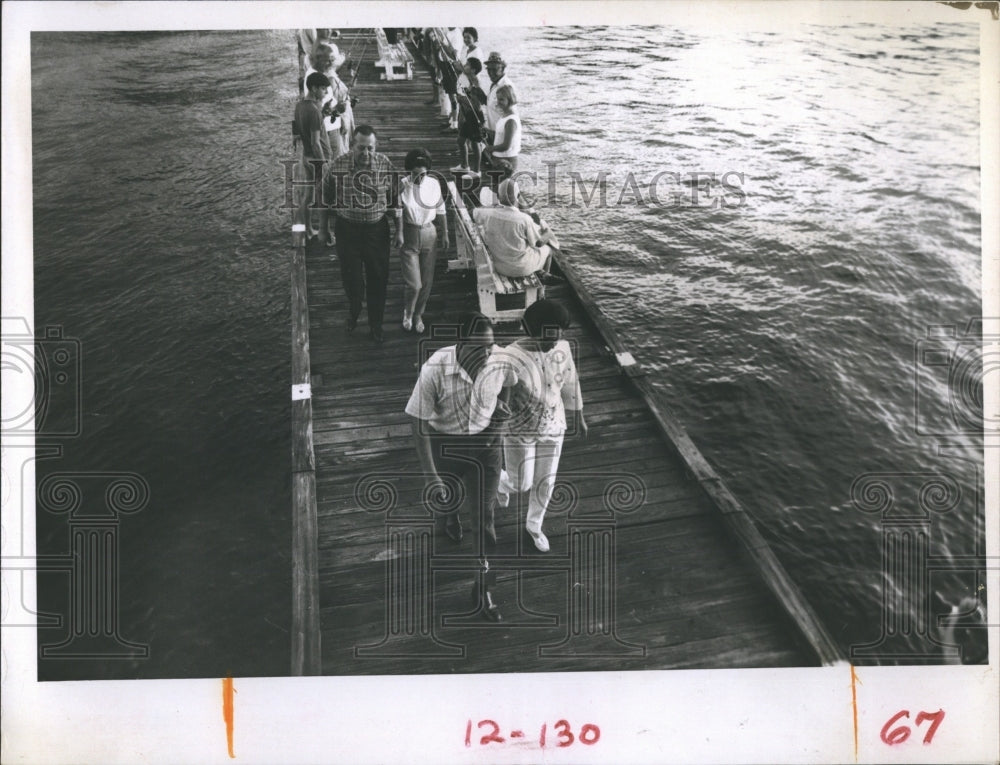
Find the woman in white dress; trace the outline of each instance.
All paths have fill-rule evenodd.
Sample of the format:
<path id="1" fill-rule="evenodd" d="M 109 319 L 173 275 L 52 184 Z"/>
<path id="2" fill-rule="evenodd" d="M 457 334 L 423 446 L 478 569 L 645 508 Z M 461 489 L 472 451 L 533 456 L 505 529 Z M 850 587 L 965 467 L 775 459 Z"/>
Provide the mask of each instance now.
<path id="1" fill-rule="evenodd" d="M 470 432 L 478 432 L 490 421 L 501 393 L 505 387 L 510 414 L 504 439 L 504 463 L 498 490 L 498 504 L 502 507 L 508 506 L 510 493 L 530 492 L 525 528 L 539 551 L 546 552 L 551 548 L 542 528 L 545 513 L 552 495 L 567 426 L 574 425 L 572 430 L 586 437 L 588 429 L 582 410 L 582 395 L 570 344 L 560 336 L 569 323 L 569 315 L 565 307 L 555 301 L 544 299 L 534 302 L 524 313 L 523 322 L 529 336 L 494 351 L 484 371 L 477 377 L 470 414 Z"/>

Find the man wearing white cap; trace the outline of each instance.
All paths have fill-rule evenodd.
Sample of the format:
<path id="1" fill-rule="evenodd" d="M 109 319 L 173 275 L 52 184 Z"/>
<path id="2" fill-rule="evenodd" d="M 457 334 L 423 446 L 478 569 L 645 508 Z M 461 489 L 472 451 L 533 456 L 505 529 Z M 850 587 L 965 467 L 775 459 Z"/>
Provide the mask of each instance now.
<path id="1" fill-rule="evenodd" d="M 547 271 L 550 257 L 550 247 L 545 243 L 551 240 L 552 233 L 544 223 L 540 226 L 529 215 L 516 208 L 520 191 L 515 181 L 508 179 L 501 182 L 498 191 L 498 206 L 476 208 L 473 212 L 474 221 L 482 227 L 483 240 L 491 257 L 497 273 L 507 276 L 526 276 L 539 271 Z"/>

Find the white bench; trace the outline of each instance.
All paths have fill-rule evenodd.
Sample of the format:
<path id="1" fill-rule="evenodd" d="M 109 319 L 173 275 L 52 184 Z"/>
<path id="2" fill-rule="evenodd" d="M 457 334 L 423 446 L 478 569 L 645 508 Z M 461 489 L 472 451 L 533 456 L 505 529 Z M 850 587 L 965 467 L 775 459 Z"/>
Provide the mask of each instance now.
<path id="1" fill-rule="evenodd" d="M 403 79 L 412 80 L 413 74 L 412 70 L 413 58 L 403 42 L 398 42 L 390 45 L 383 28 L 376 28 L 376 36 L 379 52 L 379 58 L 374 64 L 377 69 L 385 69 L 380 78 L 384 80 L 398 80 Z M 397 73 L 396 68 L 402 68 L 401 72 Z"/>
<path id="2" fill-rule="evenodd" d="M 527 307 L 537 300 L 544 297 L 544 286 L 535 274 L 521 277 L 510 277 L 499 274 L 494 269 L 491 258 L 483 240 L 479 227 L 472 219 L 456 188 L 454 181 L 449 181 L 448 186 L 451 199 L 456 212 L 455 219 L 456 248 L 458 257 L 448 263 L 448 270 L 476 269 L 477 289 L 480 311 L 492 321 L 519 321 Z M 524 304 L 498 310 L 496 295 L 523 295 L 517 302 Z"/>

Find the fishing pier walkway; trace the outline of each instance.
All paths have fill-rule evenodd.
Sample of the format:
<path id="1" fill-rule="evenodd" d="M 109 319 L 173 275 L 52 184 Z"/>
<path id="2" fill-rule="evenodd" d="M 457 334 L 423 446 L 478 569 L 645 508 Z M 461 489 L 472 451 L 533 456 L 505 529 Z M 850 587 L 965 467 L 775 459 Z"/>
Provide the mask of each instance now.
<path id="1" fill-rule="evenodd" d="M 383 346 L 369 339 L 364 316 L 354 334 L 346 333 L 347 310 L 334 249 L 298 241 L 292 251 L 293 371 L 293 674 L 395 674 L 800 666 L 836 663 L 839 651 L 745 512 L 673 418 L 572 267 L 572 253 L 559 252 L 556 265 L 567 281 L 546 290 L 570 309 L 573 324 L 566 335 L 576 350 L 590 439 L 567 437 L 554 496 L 544 525 L 552 551 L 539 554 L 522 531 L 527 495 L 496 511 L 499 548 L 490 563 L 498 574 L 497 597 L 504 621 L 494 624 L 475 612 L 470 592 L 480 567 L 476 536 L 468 531 L 461 545 L 434 533 L 433 520 L 421 502 L 422 478 L 404 408 L 422 363 L 434 349 L 454 343 L 454 321 L 460 312 L 477 308 L 475 271 L 446 271 L 457 238 L 451 234 L 452 252 L 440 252 L 423 338 L 400 329 L 402 281 L 393 252 Z M 378 147 L 401 169 L 405 152 L 420 145 L 430 151 L 439 172 L 455 162 L 455 134 L 442 132 L 428 68 L 413 48 L 412 79 L 381 80 L 373 64 L 379 53 L 372 30 L 347 30 L 338 43 L 347 50 L 356 34 L 372 33 L 355 87 L 357 123 L 370 123 L 378 133 Z"/>

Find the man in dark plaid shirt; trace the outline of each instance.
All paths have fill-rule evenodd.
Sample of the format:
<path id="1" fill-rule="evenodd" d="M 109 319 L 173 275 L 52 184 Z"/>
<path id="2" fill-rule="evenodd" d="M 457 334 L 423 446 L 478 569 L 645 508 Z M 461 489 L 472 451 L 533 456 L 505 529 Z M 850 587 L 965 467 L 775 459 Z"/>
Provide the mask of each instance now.
<path id="1" fill-rule="evenodd" d="M 354 132 L 354 144 L 351 150 L 327 165 L 323 182 L 323 199 L 325 206 L 321 214 L 321 231 L 325 229 L 329 208 L 335 216 L 334 230 L 343 283 L 349 305 L 347 331 L 354 331 L 361 311 L 363 296 L 367 301 L 370 334 L 377 343 L 382 343 L 382 328 L 389 271 L 390 241 L 389 210 L 395 219 L 396 245 L 402 245 L 402 228 L 397 198 L 398 192 L 397 174 L 388 158 L 376 150 L 377 139 L 374 129 L 367 125 L 358 125 Z"/>

